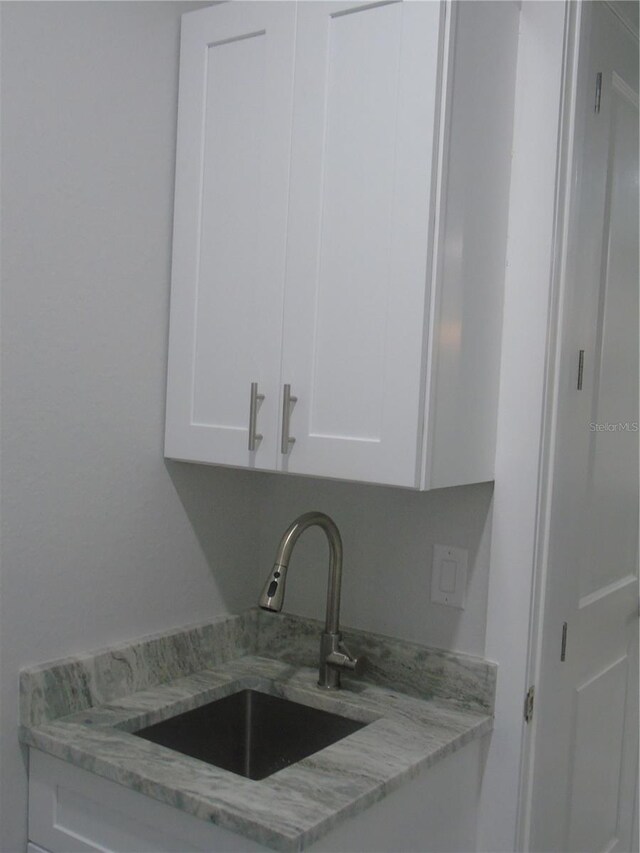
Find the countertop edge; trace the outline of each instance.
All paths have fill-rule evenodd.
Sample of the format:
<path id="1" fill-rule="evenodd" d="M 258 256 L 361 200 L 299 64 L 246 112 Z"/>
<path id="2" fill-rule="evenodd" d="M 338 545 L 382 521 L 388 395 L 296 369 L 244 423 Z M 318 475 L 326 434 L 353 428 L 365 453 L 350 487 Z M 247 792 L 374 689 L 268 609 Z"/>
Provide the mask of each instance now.
<path id="1" fill-rule="evenodd" d="M 63 744 L 44 729 L 32 729 L 20 726 L 20 739 L 22 743 L 136 792 L 152 798 L 163 804 L 272 848 L 283 853 L 298 853 L 317 841 L 345 820 L 365 810 L 416 777 L 421 773 L 469 743 L 490 733 L 493 728 L 493 718 L 488 715 L 473 728 L 423 758 L 412 767 L 398 773 L 383 784 L 383 790 L 373 788 L 350 803 L 338 812 L 326 818 L 307 830 L 293 836 L 267 829 L 262 823 L 254 821 L 244 815 L 236 815 L 243 823 L 243 828 L 239 829 L 228 807 L 213 808 L 203 800 L 198 800 L 193 794 L 183 800 L 181 808 L 172 801 L 173 789 L 153 781 L 155 793 L 140 790 L 119 778 L 118 765 L 85 750 Z M 198 805 L 213 811 L 208 818 L 203 818 Z M 140 774 L 141 785 L 152 780 Z"/>

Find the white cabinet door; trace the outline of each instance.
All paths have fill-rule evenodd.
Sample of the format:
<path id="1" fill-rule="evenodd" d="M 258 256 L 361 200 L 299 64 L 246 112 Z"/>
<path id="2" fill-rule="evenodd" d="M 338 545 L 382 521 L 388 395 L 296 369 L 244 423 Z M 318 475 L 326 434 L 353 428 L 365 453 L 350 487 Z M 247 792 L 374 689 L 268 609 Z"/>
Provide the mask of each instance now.
<path id="1" fill-rule="evenodd" d="M 416 487 L 419 483 L 419 454 L 422 432 L 425 315 L 429 302 L 428 283 L 432 166 L 443 8 L 439 2 L 397 3 L 312 2 L 300 4 L 298 15 L 282 377 L 298 400 L 291 409 L 290 434 L 295 440 L 287 454 L 280 454 L 280 468 L 291 472 Z"/>
<path id="2" fill-rule="evenodd" d="M 184 16 L 182 31 L 170 336 L 165 453 L 171 458 L 273 469 L 276 465 L 279 381 L 288 196 L 296 3 L 228 3 Z M 266 396 L 258 412 L 257 431 L 264 435 L 255 452 L 248 451 L 251 382 Z"/>

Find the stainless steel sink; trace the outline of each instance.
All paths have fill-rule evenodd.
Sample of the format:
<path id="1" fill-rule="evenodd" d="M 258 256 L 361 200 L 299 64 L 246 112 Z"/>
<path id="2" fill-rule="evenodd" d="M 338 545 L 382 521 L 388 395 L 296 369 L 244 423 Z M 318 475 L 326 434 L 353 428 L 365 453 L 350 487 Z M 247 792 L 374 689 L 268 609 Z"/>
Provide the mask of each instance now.
<path id="1" fill-rule="evenodd" d="M 135 735 L 253 780 L 260 780 L 330 745 L 363 727 L 364 723 L 253 690 L 244 690 L 135 732 Z"/>

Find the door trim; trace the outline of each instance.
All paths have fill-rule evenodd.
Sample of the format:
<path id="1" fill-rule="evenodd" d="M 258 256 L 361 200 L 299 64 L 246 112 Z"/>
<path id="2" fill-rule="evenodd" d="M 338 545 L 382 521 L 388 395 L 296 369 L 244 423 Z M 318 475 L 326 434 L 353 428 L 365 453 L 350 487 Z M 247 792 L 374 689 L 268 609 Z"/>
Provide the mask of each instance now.
<path id="1" fill-rule="evenodd" d="M 546 350 L 546 361 L 536 515 L 528 659 L 526 684 L 539 683 L 550 526 L 551 495 L 553 483 L 561 346 L 560 336 L 563 326 L 563 306 L 566 287 L 569 238 L 572 224 L 571 211 L 578 67 L 582 13 L 582 3 L 567 3 L 564 39 L 564 61 L 560 115 L 554 220 L 553 257 Z M 533 766 L 537 718 L 535 714 L 523 730 L 516 833 L 516 850 L 529 851 L 530 831 L 533 800 Z"/>
<path id="2" fill-rule="evenodd" d="M 588 32 L 582 45 L 583 3 L 568 3 L 565 36 L 563 80 L 554 221 L 554 257 L 551 278 L 546 374 L 544 395 L 536 519 L 527 676 L 526 684 L 539 684 L 541 677 L 542 647 L 548 573 L 547 569 L 551 522 L 551 500 L 555 468 L 556 432 L 558 418 L 564 301 L 568 286 L 567 271 L 570 238 L 575 222 L 575 213 L 572 206 L 574 195 L 576 127 L 576 114 L 580 52 L 588 50 Z M 537 722 L 535 714 L 530 724 L 524 727 L 523 733 L 516 831 L 516 850 L 529 851 L 533 808 L 533 777 Z M 622 16 L 614 3 L 605 0 L 604 4 L 637 40 L 639 32 Z M 611 586 L 622 589 L 630 582 L 626 576 Z"/>

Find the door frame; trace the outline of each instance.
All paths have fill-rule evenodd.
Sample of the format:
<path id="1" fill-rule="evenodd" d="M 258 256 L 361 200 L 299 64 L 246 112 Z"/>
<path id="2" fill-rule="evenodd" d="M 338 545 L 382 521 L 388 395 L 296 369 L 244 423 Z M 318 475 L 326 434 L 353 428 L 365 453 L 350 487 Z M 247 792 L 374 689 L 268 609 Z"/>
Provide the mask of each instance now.
<path id="1" fill-rule="evenodd" d="M 555 444 L 558 413 L 558 399 L 564 302 L 568 287 L 567 274 L 568 255 L 575 217 L 572 207 L 574 170 L 576 157 L 576 112 L 580 51 L 587 48 L 582 42 L 583 3 L 568 3 L 566 24 L 554 219 L 554 245 L 546 352 L 545 385 L 542 418 L 538 489 L 535 529 L 534 556 L 527 664 L 527 685 L 539 684 L 541 676 L 543 625 L 548 574 L 548 557 L 551 521 L 551 501 L 555 470 Z M 530 723 L 524 727 L 523 733 L 516 828 L 516 850 L 529 851 L 531 820 L 533 805 L 533 773 L 538 714 L 534 713 Z M 601 0 L 637 39 L 638 31 L 621 12 L 613 0 Z"/>

